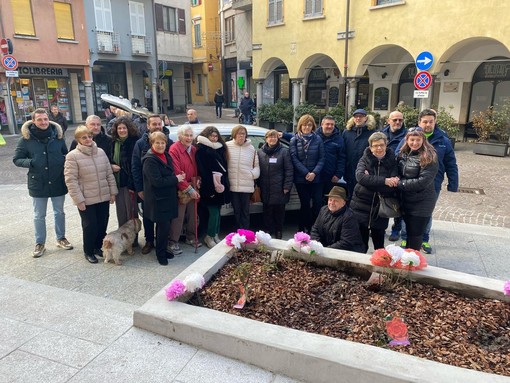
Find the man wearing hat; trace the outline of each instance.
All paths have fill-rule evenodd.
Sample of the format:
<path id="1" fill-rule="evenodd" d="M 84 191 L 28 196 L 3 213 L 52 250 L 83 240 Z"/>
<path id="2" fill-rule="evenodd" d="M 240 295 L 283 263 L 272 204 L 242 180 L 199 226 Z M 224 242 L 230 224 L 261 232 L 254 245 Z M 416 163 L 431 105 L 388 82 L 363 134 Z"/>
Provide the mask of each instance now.
<path id="1" fill-rule="evenodd" d="M 352 193 L 357 182 L 355 175 L 357 165 L 366 147 L 368 147 L 368 139 L 375 130 L 376 128 L 376 123 L 374 118 L 372 115 L 368 115 L 365 109 L 357 109 L 347 123 L 342 135 L 344 140 L 346 157 L 346 162 L 344 178 L 347 183 L 348 199 L 352 198 Z"/>
<path id="2" fill-rule="evenodd" d="M 320 242 L 326 247 L 364 253 L 365 251 L 360 232 L 358 223 L 351 209 L 346 205 L 347 197 L 345 189 L 339 186 L 334 186 L 326 196 L 328 197 L 328 205 L 322 207 L 318 216 L 311 230 L 311 238 Z"/>

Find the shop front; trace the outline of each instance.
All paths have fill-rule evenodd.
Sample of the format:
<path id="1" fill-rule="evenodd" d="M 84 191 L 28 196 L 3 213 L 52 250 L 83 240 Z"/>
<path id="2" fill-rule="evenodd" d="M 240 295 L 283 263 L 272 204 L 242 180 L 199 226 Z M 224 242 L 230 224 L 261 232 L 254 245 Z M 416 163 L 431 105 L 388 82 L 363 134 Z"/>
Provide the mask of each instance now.
<path id="1" fill-rule="evenodd" d="M 58 106 L 60 110 L 67 120 L 71 121 L 72 117 L 70 95 L 70 87 L 69 70 L 65 68 L 60 68 L 36 66 L 20 66 L 18 69 L 19 77 L 12 79 L 10 85 L 10 94 L 13 104 L 16 123 L 19 127 L 26 121 L 30 119 L 31 113 L 37 108 L 44 108 L 49 110 L 50 106 L 54 104 Z"/>

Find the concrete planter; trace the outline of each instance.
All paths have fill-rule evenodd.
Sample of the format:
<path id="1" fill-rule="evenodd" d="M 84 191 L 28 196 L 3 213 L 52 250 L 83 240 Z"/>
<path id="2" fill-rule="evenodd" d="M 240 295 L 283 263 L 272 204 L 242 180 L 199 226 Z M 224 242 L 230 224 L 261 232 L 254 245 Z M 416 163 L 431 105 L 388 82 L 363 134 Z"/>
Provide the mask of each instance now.
<path id="1" fill-rule="evenodd" d="M 489 155 L 494 156 L 505 157 L 508 152 L 508 143 L 484 142 L 476 142 L 473 151 L 476 154 Z"/>
<path id="2" fill-rule="evenodd" d="M 163 289 L 134 313 L 134 326 L 232 358 L 302 381 L 312 383 L 354 382 L 376 382 L 380 383 L 413 382 L 449 383 L 454 382 L 472 383 L 479 382 L 508 382 L 509 378 L 451 366 L 381 348 L 304 332 L 240 317 L 176 301 L 168 302 Z M 510 302 L 510 298 L 502 295 L 503 282 L 495 280 L 429 266 L 425 269 L 412 274 L 414 280 L 431 284 L 471 296 L 505 300 Z M 194 272 L 202 273 L 207 281 L 227 262 L 233 250 L 222 242 L 209 251 L 176 278 L 182 279 Z M 325 248 L 325 255 L 310 260 L 317 263 L 345 270 L 354 268 L 377 270 L 370 262 L 367 255 Z M 285 250 L 287 242 L 273 239 L 274 248 Z M 300 253 L 299 257 L 305 259 L 310 257 Z"/>

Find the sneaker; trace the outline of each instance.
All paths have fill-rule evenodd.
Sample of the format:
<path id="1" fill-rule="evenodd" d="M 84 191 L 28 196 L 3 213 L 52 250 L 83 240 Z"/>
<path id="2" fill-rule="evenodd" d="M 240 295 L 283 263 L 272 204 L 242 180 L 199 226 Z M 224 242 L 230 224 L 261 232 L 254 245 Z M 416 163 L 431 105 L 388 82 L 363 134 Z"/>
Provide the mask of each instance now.
<path id="1" fill-rule="evenodd" d="M 57 247 L 67 250 L 69 250 L 73 249 L 73 247 L 71 243 L 70 243 L 65 237 L 58 240 L 57 241 Z"/>
<path id="2" fill-rule="evenodd" d="M 400 247 L 405 249 L 407 244 L 407 241 L 406 240 L 402 240 L 400 244 Z"/>
<path id="3" fill-rule="evenodd" d="M 153 242 L 146 242 L 141 251 L 142 254 L 146 254 L 150 253 L 154 246 Z"/>
<path id="4" fill-rule="evenodd" d="M 218 235 L 217 233 L 213 238 L 214 242 L 217 244 L 221 242 L 222 241 Z"/>
<path id="5" fill-rule="evenodd" d="M 207 235 L 204 237 L 204 241 L 207 247 L 209 248 L 213 248 L 216 244 L 215 239 Z"/>
<path id="6" fill-rule="evenodd" d="M 195 240 L 193 239 L 186 239 L 185 243 L 190 246 L 195 247 L 195 243 L 197 248 L 199 248 L 203 245 L 198 241 L 196 243 Z"/>
<path id="7" fill-rule="evenodd" d="M 426 254 L 431 254 L 432 252 L 432 248 L 428 242 L 423 242 L 421 248 Z"/>
<path id="8" fill-rule="evenodd" d="M 45 245 L 43 244 L 36 244 L 35 248 L 33 252 L 33 256 L 34 258 L 38 258 L 42 256 L 44 254 L 45 250 Z"/>
<path id="9" fill-rule="evenodd" d="M 394 242 L 398 241 L 400 237 L 400 232 L 395 230 L 392 230 L 390 235 L 389 237 L 389 241 Z"/>
<path id="10" fill-rule="evenodd" d="M 169 243 L 167 247 L 167 251 L 173 254 L 174 255 L 178 255 L 183 253 L 183 252 L 180 248 L 178 244 L 176 243 L 171 244 Z"/>

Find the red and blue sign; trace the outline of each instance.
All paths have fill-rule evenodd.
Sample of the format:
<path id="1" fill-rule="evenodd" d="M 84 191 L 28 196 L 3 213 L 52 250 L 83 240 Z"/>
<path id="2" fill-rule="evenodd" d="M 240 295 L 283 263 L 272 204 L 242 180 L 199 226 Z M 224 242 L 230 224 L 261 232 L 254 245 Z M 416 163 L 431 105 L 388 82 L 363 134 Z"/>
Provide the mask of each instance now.
<path id="1" fill-rule="evenodd" d="M 431 86 L 432 82 L 432 77 L 429 72 L 425 71 L 422 71 L 417 73 L 414 79 L 414 84 L 416 89 L 421 90 L 425 90 L 429 88 Z"/>
<path id="2" fill-rule="evenodd" d="M 16 59 L 11 55 L 4 55 L 1 59 L 2 66 L 7 70 L 16 70 L 18 67 L 18 63 Z"/>

